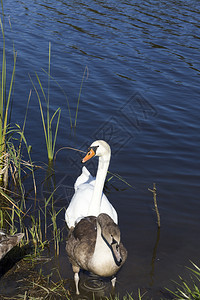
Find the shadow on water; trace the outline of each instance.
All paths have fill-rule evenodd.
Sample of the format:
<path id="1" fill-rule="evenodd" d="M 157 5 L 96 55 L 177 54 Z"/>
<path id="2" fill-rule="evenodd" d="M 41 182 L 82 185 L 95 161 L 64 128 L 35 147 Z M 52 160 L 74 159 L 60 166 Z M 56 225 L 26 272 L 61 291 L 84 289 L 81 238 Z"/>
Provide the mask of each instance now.
<path id="1" fill-rule="evenodd" d="M 30 245 L 25 245 L 21 247 L 20 246 L 16 246 L 10 250 L 0 262 L 0 278 L 2 277 L 10 270 L 20 261 L 27 255 L 32 253 L 33 251 L 33 250 Z"/>

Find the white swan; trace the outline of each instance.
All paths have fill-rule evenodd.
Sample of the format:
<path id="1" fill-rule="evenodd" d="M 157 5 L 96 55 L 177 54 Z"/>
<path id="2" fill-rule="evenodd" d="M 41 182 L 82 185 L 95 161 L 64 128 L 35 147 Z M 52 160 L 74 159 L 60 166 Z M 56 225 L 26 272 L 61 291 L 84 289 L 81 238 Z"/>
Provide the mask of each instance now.
<path id="1" fill-rule="evenodd" d="M 105 141 L 101 140 L 96 140 L 98 141 L 93 142 L 89 148 L 87 154 L 82 161 L 83 163 L 95 156 L 99 156 L 99 160 L 97 173 L 96 180 L 84 166 L 81 175 L 77 179 L 74 186 L 75 192 L 67 209 L 65 215 L 65 219 L 67 224 L 69 228 L 74 227 L 78 221 L 83 218 L 89 216 L 97 216 L 101 213 L 105 213 L 109 215 L 117 225 L 118 221 L 118 217 L 116 211 L 107 198 L 103 193 L 103 189 L 107 172 L 109 165 L 111 154 L 111 150 L 109 145 Z"/>

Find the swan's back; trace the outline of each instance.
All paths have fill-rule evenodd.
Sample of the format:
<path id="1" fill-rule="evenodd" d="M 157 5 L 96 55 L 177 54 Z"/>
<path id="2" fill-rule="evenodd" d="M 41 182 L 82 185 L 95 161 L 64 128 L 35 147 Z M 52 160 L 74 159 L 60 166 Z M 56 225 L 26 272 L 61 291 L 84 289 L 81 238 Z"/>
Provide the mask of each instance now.
<path id="1" fill-rule="evenodd" d="M 81 175 L 78 177 L 74 185 L 74 188 L 76 192 L 78 188 L 83 184 L 89 183 L 90 184 L 94 185 L 95 181 L 95 177 L 92 176 L 85 166 L 83 166 Z"/>
<path id="2" fill-rule="evenodd" d="M 88 211 L 91 200 L 92 199 L 95 182 L 95 178 L 89 172 L 86 167 L 82 167 L 82 173 L 77 179 L 74 186 L 75 188 L 75 194 L 74 194 L 68 207 L 65 214 L 65 219 L 67 224 L 69 228 L 74 227 L 76 223 L 77 223 L 83 218 L 87 216 L 88 216 Z M 102 193 L 102 197 L 101 201 L 100 212 L 98 213 L 105 213 L 109 215 L 117 225 L 118 221 L 118 217 L 116 211 L 112 205 L 108 200 L 106 196 Z"/>

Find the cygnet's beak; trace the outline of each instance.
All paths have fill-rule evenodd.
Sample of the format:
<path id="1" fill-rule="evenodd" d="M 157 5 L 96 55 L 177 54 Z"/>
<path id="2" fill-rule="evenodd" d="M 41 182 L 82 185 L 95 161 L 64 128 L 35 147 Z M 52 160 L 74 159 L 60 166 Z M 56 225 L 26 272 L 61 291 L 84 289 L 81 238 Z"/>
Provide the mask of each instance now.
<path id="1" fill-rule="evenodd" d="M 84 163 L 89 160 L 93 157 L 94 157 L 96 153 L 95 153 L 94 149 L 90 148 L 85 157 L 82 159 L 82 163 Z"/>

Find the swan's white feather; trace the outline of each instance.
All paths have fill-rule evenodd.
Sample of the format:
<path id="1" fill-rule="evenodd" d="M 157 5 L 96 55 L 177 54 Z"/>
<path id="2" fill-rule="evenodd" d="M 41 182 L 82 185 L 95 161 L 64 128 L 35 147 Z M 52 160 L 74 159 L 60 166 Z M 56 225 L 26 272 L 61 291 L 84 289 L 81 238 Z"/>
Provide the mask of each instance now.
<path id="1" fill-rule="evenodd" d="M 74 185 L 74 188 L 76 192 L 77 190 L 78 189 L 80 185 L 87 183 L 93 184 L 94 186 L 95 181 L 95 177 L 92 176 L 85 166 L 83 166 L 81 175 L 78 177 Z"/>
<path id="2" fill-rule="evenodd" d="M 92 197 L 95 183 L 96 179 L 90 173 L 85 166 L 82 169 L 82 173 L 77 179 L 74 186 L 75 190 L 75 193 L 71 200 L 71 201 L 66 211 L 65 215 L 65 219 L 67 224 L 69 228 L 74 227 L 77 222 L 84 217 L 88 216 L 88 210 Z M 99 215 L 101 213 L 105 213 L 109 215 L 117 225 L 118 219 L 117 214 L 114 208 L 105 195 L 102 193 L 101 203 Z"/>

